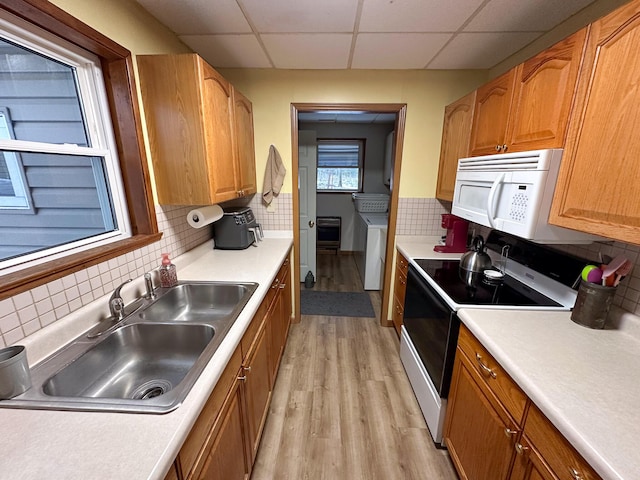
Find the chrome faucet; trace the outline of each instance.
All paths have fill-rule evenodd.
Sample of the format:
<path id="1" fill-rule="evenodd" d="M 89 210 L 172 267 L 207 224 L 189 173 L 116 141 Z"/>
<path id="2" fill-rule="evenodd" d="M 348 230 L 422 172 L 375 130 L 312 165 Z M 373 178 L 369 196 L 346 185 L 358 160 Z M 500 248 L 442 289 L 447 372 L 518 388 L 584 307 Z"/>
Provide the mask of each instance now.
<path id="1" fill-rule="evenodd" d="M 152 274 L 150 273 L 145 273 L 144 276 L 146 291 L 145 297 L 150 300 L 151 300 L 155 299 L 156 295 L 154 291 L 154 288 L 152 278 Z"/>
<path id="2" fill-rule="evenodd" d="M 123 286 L 132 281 L 132 279 L 128 279 L 128 280 L 119 285 L 112 294 L 109 301 L 109 308 L 111 317 L 119 321 L 124 319 L 125 313 L 125 305 L 120 293 Z"/>

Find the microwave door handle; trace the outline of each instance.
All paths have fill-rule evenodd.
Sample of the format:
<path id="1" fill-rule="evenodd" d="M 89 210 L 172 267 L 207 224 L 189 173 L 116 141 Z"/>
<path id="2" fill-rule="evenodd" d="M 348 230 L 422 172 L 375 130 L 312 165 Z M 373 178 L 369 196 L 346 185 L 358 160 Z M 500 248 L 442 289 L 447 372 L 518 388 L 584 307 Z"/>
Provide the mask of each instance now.
<path id="1" fill-rule="evenodd" d="M 489 223 L 492 228 L 496 228 L 495 225 L 495 216 L 494 212 L 495 210 L 494 203 L 497 190 L 499 186 L 503 181 L 505 177 L 505 172 L 500 173 L 493 183 L 490 189 L 487 201 L 487 215 Z"/>

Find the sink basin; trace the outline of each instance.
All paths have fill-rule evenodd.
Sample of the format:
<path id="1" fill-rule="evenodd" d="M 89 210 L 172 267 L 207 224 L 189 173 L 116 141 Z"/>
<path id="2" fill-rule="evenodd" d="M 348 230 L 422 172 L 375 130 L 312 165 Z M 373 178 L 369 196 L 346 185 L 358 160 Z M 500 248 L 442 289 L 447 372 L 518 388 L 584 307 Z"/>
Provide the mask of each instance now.
<path id="1" fill-rule="evenodd" d="M 214 328 L 208 325 L 172 324 L 142 324 L 127 325 L 115 331 L 104 340 L 89 350 L 44 383 L 43 392 L 48 396 L 134 399 L 143 400 L 153 398 L 170 391 L 181 382 L 215 334 Z"/>
<path id="2" fill-rule="evenodd" d="M 141 317 L 148 320 L 191 322 L 209 321 L 234 315 L 237 307 L 243 308 L 242 299 L 251 293 L 251 285 L 208 282 L 206 283 L 190 283 L 180 284 L 170 289 L 161 297 L 140 313 Z"/>
<path id="3" fill-rule="evenodd" d="M 257 287 L 256 283 L 184 282 L 174 287 L 157 289 L 157 298 L 153 300 L 143 298 L 135 301 L 141 304 L 119 323 L 111 319 L 107 319 L 60 349 L 41 363 L 31 368 L 32 387 L 22 394 L 8 400 L 0 400 L 0 408 L 23 408 L 128 412 L 143 413 L 168 413 L 179 406 L 211 359 Z M 90 335 L 96 328 L 102 335 Z"/>

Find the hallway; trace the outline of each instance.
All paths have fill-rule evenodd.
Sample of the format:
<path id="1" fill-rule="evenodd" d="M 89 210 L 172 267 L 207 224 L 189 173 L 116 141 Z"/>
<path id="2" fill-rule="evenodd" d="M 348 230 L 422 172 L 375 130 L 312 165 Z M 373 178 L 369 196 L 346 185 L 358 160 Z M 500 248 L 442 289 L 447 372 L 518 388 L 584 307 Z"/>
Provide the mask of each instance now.
<path id="1" fill-rule="evenodd" d="M 292 325 L 274 391 L 269 414 L 252 476 L 253 480 L 289 479 L 402 480 L 408 479 L 453 480 L 457 478 L 446 451 L 435 448 L 398 356 L 399 342 L 394 329 L 381 327 L 377 319 L 348 317 L 303 316 L 301 323 Z M 318 255 L 318 282 L 314 288 L 341 291 L 363 291 L 352 257 L 345 255 Z M 373 304 L 377 314 L 380 307 L 379 292 L 373 292 L 371 296 L 379 299 Z"/>

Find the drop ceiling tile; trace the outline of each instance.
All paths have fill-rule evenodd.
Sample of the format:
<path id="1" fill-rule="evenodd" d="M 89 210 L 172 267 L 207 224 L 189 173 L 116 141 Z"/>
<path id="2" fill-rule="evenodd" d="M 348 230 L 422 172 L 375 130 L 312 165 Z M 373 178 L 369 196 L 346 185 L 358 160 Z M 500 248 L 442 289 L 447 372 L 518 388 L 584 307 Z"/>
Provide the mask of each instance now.
<path id="1" fill-rule="evenodd" d="M 593 0 L 531 0 L 514 2 L 513 0 L 491 0 L 463 30 L 469 32 L 504 31 L 519 32 L 530 31 L 547 31 L 595 1 Z"/>
<path id="2" fill-rule="evenodd" d="M 539 36 L 542 32 L 509 33 L 465 33 L 457 34 L 453 39 L 428 66 L 429 69 L 487 69 L 494 66 L 505 58 L 519 50 Z"/>
<path id="3" fill-rule="evenodd" d="M 240 35 L 230 34 L 228 35 L 186 35 L 180 36 L 181 40 L 195 51 L 199 53 L 208 63 L 215 67 L 228 68 L 271 68 L 270 62 L 255 36 L 251 34 Z"/>
<path id="4" fill-rule="evenodd" d="M 136 0 L 141 5 L 162 23 L 179 35 L 186 34 L 241 33 L 251 32 L 251 28 L 235 0 L 147 0 Z"/>
<path id="5" fill-rule="evenodd" d="M 259 33 L 298 33 L 323 32 L 327 33 L 352 32 L 354 28 L 358 0 L 239 0 Z"/>
<path id="6" fill-rule="evenodd" d="M 482 4 L 483 0 L 457 0 L 453 1 L 431 0 L 364 0 L 359 27 L 359 31 L 364 32 L 456 32 L 473 12 Z"/>
<path id="7" fill-rule="evenodd" d="M 450 33 L 364 33 L 357 36 L 352 63 L 352 68 L 359 69 L 423 69 L 451 37 Z"/>
<path id="8" fill-rule="evenodd" d="M 347 67 L 352 37 L 352 34 L 264 34 L 261 38 L 276 68 L 293 69 L 343 69 Z"/>

